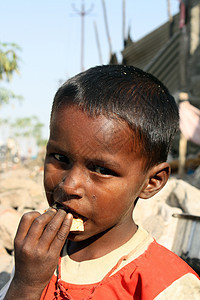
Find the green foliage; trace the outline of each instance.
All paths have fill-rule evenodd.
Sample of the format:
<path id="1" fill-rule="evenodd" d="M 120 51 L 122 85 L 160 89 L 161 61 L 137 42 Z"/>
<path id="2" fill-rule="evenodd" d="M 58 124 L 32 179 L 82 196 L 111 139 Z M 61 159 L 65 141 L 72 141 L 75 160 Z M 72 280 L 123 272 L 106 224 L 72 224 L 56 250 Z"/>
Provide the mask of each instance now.
<path id="1" fill-rule="evenodd" d="M 19 58 L 17 54 L 17 51 L 21 50 L 19 46 L 17 44 L 11 43 L 0 43 L 0 80 L 7 79 L 7 81 L 10 81 L 14 72 L 19 73 L 19 68 L 18 64 Z"/>
<path id="2" fill-rule="evenodd" d="M 10 121 L 4 119 L 0 119 L 0 126 L 10 126 L 13 136 L 30 137 L 34 137 L 36 140 L 38 146 L 42 146 L 46 144 L 46 140 L 42 139 L 42 129 L 44 125 L 40 122 L 36 116 L 31 116 L 33 117 L 19 118 L 13 123 L 8 122 Z M 11 43 L 0 43 L 0 80 L 5 80 L 9 81 L 12 79 L 13 73 L 19 73 L 19 68 L 18 64 L 19 58 L 17 52 L 21 50 L 17 44 Z M 11 99 L 23 100 L 22 96 L 17 95 L 11 91 L 5 88 L 1 87 L 0 90 L 0 106 L 3 104 L 8 104 Z"/>
<path id="3" fill-rule="evenodd" d="M 7 104 L 9 103 L 11 99 L 16 99 L 20 101 L 23 100 L 23 97 L 15 94 L 15 93 L 8 89 L 2 87 L 1 89 L 0 87 L 0 108 L 3 104 Z"/>
<path id="4" fill-rule="evenodd" d="M 17 136 L 30 137 L 34 137 L 36 140 L 38 146 L 42 146 L 46 144 L 46 140 L 42 138 L 42 128 L 45 126 L 39 121 L 38 117 L 34 116 L 30 117 L 22 118 L 15 119 L 17 120 L 15 122 L 11 124 L 12 130 L 14 135 Z"/>
<path id="5" fill-rule="evenodd" d="M 1 117 L 0 122 L 0 126 L 7 125 L 11 124 L 10 123 L 8 119 L 2 119 Z"/>
<path id="6" fill-rule="evenodd" d="M 9 81 L 12 79 L 13 73 L 15 73 L 19 74 L 19 68 L 18 64 L 19 58 L 17 54 L 17 52 L 21 50 L 19 46 L 17 44 L 11 43 L 0 43 L 0 80 L 5 80 Z M 11 90 L 4 88 L 0 87 L 0 106 L 3 104 L 8 104 L 12 98 L 13 99 L 22 100 L 22 96 L 17 95 L 12 92 Z"/>

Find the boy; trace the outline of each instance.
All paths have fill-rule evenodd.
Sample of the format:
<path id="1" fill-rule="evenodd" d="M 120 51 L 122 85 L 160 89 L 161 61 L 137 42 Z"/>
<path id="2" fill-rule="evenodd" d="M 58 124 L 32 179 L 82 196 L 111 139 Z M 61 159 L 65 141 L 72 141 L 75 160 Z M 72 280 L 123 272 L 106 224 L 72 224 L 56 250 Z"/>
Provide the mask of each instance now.
<path id="1" fill-rule="evenodd" d="M 132 214 L 138 198 L 148 199 L 162 189 L 169 177 L 170 167 L 166 160 L 171 141 L 178 127 L 178 110 L 174 100 L 165 87 L 153 76 L 133 67 L 119 66 L 102 66 L 90 69 L 67 81 L 58 91 L 55 96 L 51 114 L 50 133 L 45 162 L 44 183 L 46 194 L 50 209 L 42 215 L 37 212 L 28 213 L 22 217 L 15 240 L 15 272 L 5 299 L 134 299 L 199 299 L 200 286 L 198 276 L 189 266 L 173 253 L 161 246 L 145 231 L 134 223 Z M 70 231 L 73 217 L 83 219 L 84 231 Z M 59 209 L 51 208 L 56 204 Z"/>

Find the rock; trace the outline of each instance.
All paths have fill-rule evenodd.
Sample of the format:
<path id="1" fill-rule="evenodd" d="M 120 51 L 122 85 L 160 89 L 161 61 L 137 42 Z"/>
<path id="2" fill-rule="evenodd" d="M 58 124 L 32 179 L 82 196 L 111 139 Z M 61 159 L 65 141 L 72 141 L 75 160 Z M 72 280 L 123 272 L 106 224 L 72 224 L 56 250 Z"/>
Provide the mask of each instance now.
<path id="1" fill-rule="evenodd" d="M 43 194 L 43 189 L 42 184 L 40 185 L 33 181 L 33 180 L 25 178 L 23 180 L 20 178 L 12 178 L 12 177 L 10 178 L 2 179 L 0 183 L 0 193 L 12 190 L 21 189 L 25 189 L 28 191 L 29 191 L 31 197 L 34 197 Z"/>
<path id="2" fill-rule="evenodd" d="M 39 208 L 42 204 L 42 203 L 46 203 L 44 204 L 47 205 L 45 200 L 42 195 L 38 195 L 37 197 L 31 197 L 30 192 L 25 189 L 15 189 L 17 190 L 12 190 L 1 193 L 0 194 L 0 205 L 1 205 L 8 208 L 9 207 L 11 207 L 17 210 L 18 212 L 23 213 L 26 211 L 35 210 Z"/>
<path id="3" fill-rule="evenodd" d="M 180 213 L 183 211 L 179 208 L 173 208 L 168 205 L 164 202 L 164 199 L 160 200 L 160 197 L 153 197 L 146 200 L 140 199 L 137 204 L 135 208 L 133 216 L 136 223 L 140 225 L 145 229 L 161 244 L 169 249 L 173 248 L 172 247 L 174 238 L 176 230 L 176 227 L 178 220 L 171 216 L 175 213 Z"/>
<path id="4" fill-rule="evenodd" d="M 21 216 L 16 210 L 11 208 L 8 208 L 1 211 L 0 212 L 0 229 L 1 245 L 5 248 L 11 251 L 14 249 L 14 239 L 16 232 Z"/>
<path id="5" fill-rule="evenodd" d="M 189 183 L 190 183 L 194 186 L 200 189 L 200 165 L 195 171 L 193 175 L 189 178 Z"/>
<path id="6" fill-rule="evenodd" d="M 165 186 L 161 191 L 151 198 L 146 200 L 140 199 L 139 200 L 134 210 L 133 214 L 135 222 L 143 227 L 155 237 L 158 242 L 170 249 L 172 248 L 173 243 L 176 231 L 178 219 L 171 216 L 174 214 L 181 213 L 185 212 L 191 214 L 200 215 L 200 190 L 196 188 L 188 183 L 182 180 L 171 178 Z"/>
<path id="7" fill-rule="evenodd" d="M 19 189 L 15 190 L 12 190 L 4 192 L 0 194 L 0 203 L 5 207 L 11 207 L 15 209 L 20 210 L 23 208 L 27 207 L 29 208 L 33 208 L 33 206 L 35 206 L 30 195 L 28 191 L 24 189 Z"/>
<path id="8" fill-rule="evenodd" d="M 11 171 L 1 174 L 0 187 L 0 204 L 6 207 L 11 207 L 16 209 L 22 213 L 25 211 L 38 209 L 43 202 L 47 206 L 46 198 L 41 177 L 39 183 L 30 178 L 31 172 L 26 169 L 22 169 Z"/>
<path id="9" fill-rule="evenodd" d="M 192 185 L 182 180 L 171 178 L 159 193 L 158 193 L 154 196 L 148 200 L 144 200 L 148 202 L 153 200 L 156 206 L 159 203 L 165 203 L 172 207 L 176 207 L 181 209 L 183 212 L 200 216 L 200 190 L 195 187 Z"/>
<path id="10" fill-rule="evenodd" d="M 200 216 L 200 190 L 195 187 L 192 185 L 182 180 L 175 179 L 171 179 L 168 184 L 167 186 L 168 192 L 170 191 L 169 195 L 168 195 L 166 203 L 171 206 L 173 207 L 177 207 L 181 208 L 183 212 L 195 215 Z M 163 195 L 166 191 L 165 187 L 162 192 Z"/>
<path id="11" fill-rule="evenodd" d="M 0 186 L 0 193 L 12 190 L 20 189 L 24 189 L 28 191 L 29 191 L 31 197 L 34 197 L 44 195 L 44 193 L 42 180 L 42 178 L 40 183 L 36 183 L 30 176 L 31 172 L 26 169 L 21 169 L 17 170 L 13 170 L 8 172 L 1 175 Z"/>

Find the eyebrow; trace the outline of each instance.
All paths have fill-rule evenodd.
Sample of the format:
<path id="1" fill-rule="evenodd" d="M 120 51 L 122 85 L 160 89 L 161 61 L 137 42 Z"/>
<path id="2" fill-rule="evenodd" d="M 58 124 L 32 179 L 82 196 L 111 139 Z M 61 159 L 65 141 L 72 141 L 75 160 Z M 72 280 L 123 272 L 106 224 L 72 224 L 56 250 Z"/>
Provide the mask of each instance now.
<path id="1" fill-rule="evenodd" d="M 46 149 L 47 151 L 49 148 L 53 148 L 54 151 L 62 152 L 66 152 L 64 151 L 59 147 L 52 141 L 49 140 L 47 144 Z"/>
<path id="2" fill-rule="evenodd" d="M 105 160 L 107 159 L 103 160 L 104 159 L 89 158 L 91 159 L 86 159 L 86 161 L 91 162 L 94 164 L 95 164 L 108 167 L 111 168 L 120 168 L 120 164 L 117 163 L 117 162 L 110 160 Z"/>
<path id="3" fill-rule="evenodd" d="M 47 143 L 46 150 L 48 152 L 50 148 L 51 151 L 49 152 L 53 152 L 61 154 L 66 156 L 71 157 L 70 153 L 68 151 L 64 150 L 55 144 L 54 143 L 53 141 L 50 141 Z"/>

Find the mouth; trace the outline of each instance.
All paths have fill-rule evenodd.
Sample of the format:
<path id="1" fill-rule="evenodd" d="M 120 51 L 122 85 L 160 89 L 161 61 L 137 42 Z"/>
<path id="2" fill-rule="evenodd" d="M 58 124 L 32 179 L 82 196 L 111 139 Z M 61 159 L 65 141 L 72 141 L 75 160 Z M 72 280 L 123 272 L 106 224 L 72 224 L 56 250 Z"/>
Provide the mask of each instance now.
<path id="1" fill-rule="evenodd" d="M 71 213 L 72 214 L 74 219 L 80 219 L 84 222 L 87 221 L 87 218 L 79 214 L 75 211 L 74 210 L 69 208 L 70 207 L 65 206 L 58 202 L 55 202 L 52 206 L 52 208 L 57 209 L 55 210 L 62 209 L 67 213 Z"/>

